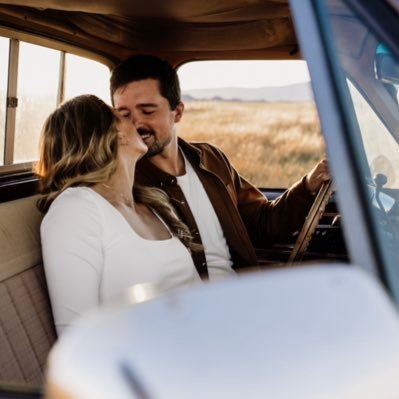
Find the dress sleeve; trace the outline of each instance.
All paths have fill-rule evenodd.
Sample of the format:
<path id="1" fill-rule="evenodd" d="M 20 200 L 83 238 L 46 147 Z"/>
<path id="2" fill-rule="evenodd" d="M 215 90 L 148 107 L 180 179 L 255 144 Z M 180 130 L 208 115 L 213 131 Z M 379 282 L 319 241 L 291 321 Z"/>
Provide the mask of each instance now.
<path id="1" fill-rule="evenodd" d="M 97 307 L 100 301 L 99 296 L 103 266 L 102 245 L 102 231 L 101 220 L 96 203 L 89 193 L 77 190 L 64 192 L 52 204 L 41 225 L 41 233 L 43 260 L 46 277 L 56 328 L 59 335 L 77 317 L 89 309 Z"/>

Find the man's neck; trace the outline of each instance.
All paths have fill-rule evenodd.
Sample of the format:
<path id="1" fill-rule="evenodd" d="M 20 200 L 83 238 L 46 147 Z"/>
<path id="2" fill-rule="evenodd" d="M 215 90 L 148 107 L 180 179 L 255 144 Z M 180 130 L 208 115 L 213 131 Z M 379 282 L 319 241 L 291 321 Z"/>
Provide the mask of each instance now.
<path id="1" fill-rule="evenodd" d="M 167 148 L 161 153 L 149 158 L 149 161 L 163 171 L 173 176 L 180 176 L 185 174 L 185 164 L 183 156 L 180 151 L 178 147 L 177 142 L 175 146 Z"/>

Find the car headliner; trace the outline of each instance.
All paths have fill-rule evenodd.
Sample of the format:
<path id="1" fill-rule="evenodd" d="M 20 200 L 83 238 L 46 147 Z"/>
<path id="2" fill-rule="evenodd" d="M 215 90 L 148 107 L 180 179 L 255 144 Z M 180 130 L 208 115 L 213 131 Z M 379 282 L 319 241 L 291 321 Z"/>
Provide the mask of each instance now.
<path id="1" fill-rule="evenodd" d="M 143 0 L 98 0 L 94 1 L 62 0 L 0 0 L 0 25 L 6 28 L 17 29 L 49 39 L 54 39 L 95 53 L 114 63 L 134 53 L 150 53 L 162 56 L 175 64 L 186 60 L 201 59 L 293 59 L 300 58 L 296 37 L 292 21 L 288 0 Z"/>

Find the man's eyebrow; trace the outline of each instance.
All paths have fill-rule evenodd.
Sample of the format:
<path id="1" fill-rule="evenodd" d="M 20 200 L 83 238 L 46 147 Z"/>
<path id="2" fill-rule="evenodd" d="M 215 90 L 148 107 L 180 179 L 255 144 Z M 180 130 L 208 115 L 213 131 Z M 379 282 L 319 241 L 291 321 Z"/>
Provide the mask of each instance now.
<path id="1" fill-rule="evenodd" d="M 151 107 L 154 108 L 158 107 L 158 105 L 154 103 L 141 103 L 136 106 L 139 108 L 147 108 Z M 114 109 L 118 112 L 125 111 L 129 111 L 129 107 L 125 106 L 121 106 Z"/>
<path id="2" fill-rule="evenodd" d="M 128 111 L 128 108 L 124 106 L 120 106 L 122 107 L 115 107 L 114 109 L 118 112 L 124 111 Z"/>
<path id="3" fill-rule="evenodd" d="M 157 104 L 153 103 L 142 103 L 137 106 L 139 107 L 157 107 Z"/>

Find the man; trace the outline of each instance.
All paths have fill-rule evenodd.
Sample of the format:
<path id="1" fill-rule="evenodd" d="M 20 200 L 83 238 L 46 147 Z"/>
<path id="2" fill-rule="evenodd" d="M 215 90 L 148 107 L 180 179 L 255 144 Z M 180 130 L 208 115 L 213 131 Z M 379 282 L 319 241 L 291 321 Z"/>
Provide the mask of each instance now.
<path id="1" fill-rule="evenodd" d="M 175 70 L 169 63 L 156 57 L 145 55 L 136 55 L 122 62 L 113 70 L 110 82 L 113 104 L 122 117 L 131 120 L 149 149 L 145 158 L 139 161 L 136 170 L 136 182 L 143 185 L 159 187 L 167 192 L 180 217 L 189 227 L 196 242 L 202 243 L 204 250 L 192 254 L 197 270 L 203 279 L 209 278 L 214 279 L 225 275 L 234 274 L 234 270 L 256 265 L 257 261 L 254 247 L 263 247 L 289 236 L 301 227 L 314 199 L 314 194 L 329 177 L 328 169 L 326 161 L 322 161 L 308 174 L 275 201 L 270 201 L 257 189 L 238 174 L 226 157 L 218 148 L 206 143 L 188 143 L 177 137 L 175 125 L 183 117 L 184 105 L 181 101 L 179 80 Z"/>

